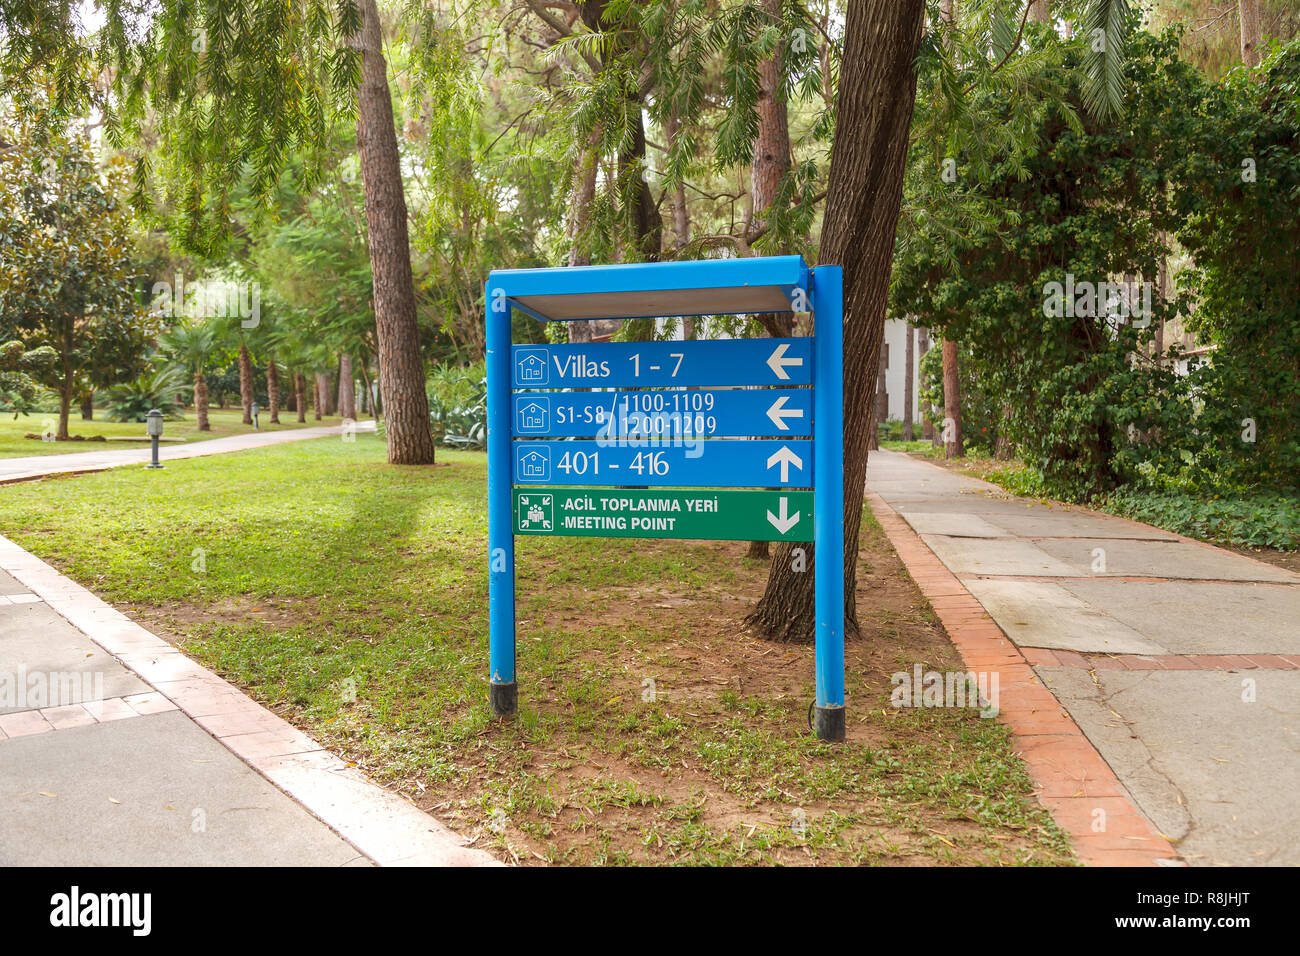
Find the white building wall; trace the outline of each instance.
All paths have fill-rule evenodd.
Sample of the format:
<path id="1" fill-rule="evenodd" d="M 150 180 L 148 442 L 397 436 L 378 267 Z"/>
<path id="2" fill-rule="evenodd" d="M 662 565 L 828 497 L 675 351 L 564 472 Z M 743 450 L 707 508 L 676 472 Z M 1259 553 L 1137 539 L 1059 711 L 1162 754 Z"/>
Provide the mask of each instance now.
<path id="1" fill-rule="evenodd" d="M 888 347 L 887 356 L 882 346 L 882 358 L 887 358 L 886 377 L 886 389 L 888 396 L 888 419 L 902 421 L 904 409 L 904 394 L 906 378 L 906 346 L 907 324 L 904 320 L 891 318 L 886 321 L 883 345 Z M 913 397 L 912 401 L 913 419 L 918 429 L 920 424 L 919 406 L 920 360 L 915 328 L 913 328 Z"/>

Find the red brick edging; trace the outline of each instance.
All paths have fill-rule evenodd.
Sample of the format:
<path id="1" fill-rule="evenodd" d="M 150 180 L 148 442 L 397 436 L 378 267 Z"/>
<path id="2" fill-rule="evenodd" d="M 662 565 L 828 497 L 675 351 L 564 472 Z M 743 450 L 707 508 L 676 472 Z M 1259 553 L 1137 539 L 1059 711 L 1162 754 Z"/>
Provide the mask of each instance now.
<path id="1" fill-rule="evenodd" d="M 930 603 L 969 670 L 999 675 L 998 719 L 1009 727 L 1017 750 L 1035 784 L 1037 797 L 1071 838 L 1078 858 L 1087 865 L 1132 866 L 1168 865 L 1179 860 L 1176 851 L 1135 806 L 1119 779 L 1052 693 L 1039 682 L 1026 656 L 1001 630 L 978 601 L 943 564 L 897 512 L 877 494 L 868 491 L 866 496 L 871 509 L 908 571 Z"/>

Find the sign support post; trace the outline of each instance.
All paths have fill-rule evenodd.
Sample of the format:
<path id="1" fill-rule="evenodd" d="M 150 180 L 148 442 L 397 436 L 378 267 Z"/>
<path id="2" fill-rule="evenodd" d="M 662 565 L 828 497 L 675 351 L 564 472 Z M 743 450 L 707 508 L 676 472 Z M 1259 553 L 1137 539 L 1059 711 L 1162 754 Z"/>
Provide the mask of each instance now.
<path id="1" fill-rule="evenodd" d="M 490 280 L 485 286 L 487 406 L 489 565 L 489 697 L 494 716 L 511 715 L 517 711 L 514 545 L 512 522 L 511 387 L 511 306 L 504 294 Z"/>
<path id="2" fill-rule="evenodd" d="M 824 266 L 813 269 L 814 349 L 814 451 L 815 615 L 815 661 L 816 703 L 813 726 L 819 740 L 844 741 L 846 732 L 844 701 L 844 513 L 843 500 L 842 267 Z"/>

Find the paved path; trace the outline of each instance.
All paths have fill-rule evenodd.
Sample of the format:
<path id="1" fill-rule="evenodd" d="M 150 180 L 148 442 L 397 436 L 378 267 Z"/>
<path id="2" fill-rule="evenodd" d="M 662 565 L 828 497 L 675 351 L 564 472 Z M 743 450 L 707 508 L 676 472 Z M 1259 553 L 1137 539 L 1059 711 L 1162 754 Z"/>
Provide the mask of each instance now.
<path id="1" fill-rule="evenodd" d="M 464 848 L 460 837 L 397 795 L 378 786 L 304 734 L 17 545 L 0 536 L 0 865 L 482 865 L 496 863 L 488 853 Z"/>
<path id="2" fill-rule="evenodd" d="M 894 452 L 871 453 L 867 486 L 888 513 L 899 515 L 993 619 L 1118 777 L 1136 805 L 1190 865 L 1300 865 L 1300 578 L 1297 574 L 1138 523 L 1081 509 L 1011 496 L 994 486 Z"/>
<path id="3" fill-rule="evenodd" d="M 90 472 L 126 465 L 148 463 L 151 459 L 150 443 L 144 442 L 139 448 L 107 448 L 97 451 L 12 458 L 0 458 L 0 484 L 59 474 Z M 197 457 L 232 452 L 290 442 L 340 435 L 344 426 L 323 426 L 250 433 L 176 445 L 160 443 L 159 461 Z M 374 421 L 362 421 L 353 426 L 356 432 L 375 431 Z"/>

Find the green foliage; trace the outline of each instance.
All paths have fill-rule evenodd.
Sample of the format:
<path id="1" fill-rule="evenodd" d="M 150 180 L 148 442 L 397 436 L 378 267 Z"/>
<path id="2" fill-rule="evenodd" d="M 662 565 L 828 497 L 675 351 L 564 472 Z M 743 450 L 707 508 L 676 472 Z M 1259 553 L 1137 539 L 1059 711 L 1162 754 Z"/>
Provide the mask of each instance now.
<path id="1" fill-rule="evenodd" d="M 1191 472 L 1202 484 L 1300 490 L 1300 296 L 1296 296 L 1300 266 L 1300 43 L 1298 39 L 1268 58 L 1254 74 L 1237 73 L 1207 92 L 1202 110 L 1176 119 L 1174 131 L 1183 147 L 1170 157 L 1179 219 L 1178 238 L 1195 260 L 1182 282 L 1198 303 L 1187 324 L 1200 340 L 1216 349 L 1192 376 L 1200 410 L 1179 448 Z"/>
<path id="2" fill-rule="evenodd" d="M 485 363 L 481 361 L 468 366 L 458 366 L 443 362 L 431 370 L 426 387 L 435 439 L 458 447 L 484 447 L 486 438 Z"/>
<path id="3" fill-rule="evenodd" d="M 1083 101 L 1092 115 L 1102 119 L 1116 118 L 1124 109 L 1126 51 L 1127 39 L 1135 24 L 1136 14 L 1128 0 L 1096 0 L 1086 6 L 1083 21 L 1083 32 L 1088 51 L 1085 60 L 1085 68 L 1088 81 L 1083 87 Z"/>
<path id="4" fill-rule="evenodd" d="M 30 366 L 26 374 L 59 393 L 65 403 L 86 388 L 102 388 L 137 374 L 145 368 L 147 349 L 161 324 L 142 307 L 137 281 L 132 217 L 124 201 L 126 173 L 121 159 L 109 158 L 102 167 L 84 135 L 65 130 L 52 114 L 28 111 L 19 117 L 14 148 L 0 150 L 0 341 L 19 340 L 27 350 L 48 349 L 58 358 Z"/>
<path id="5" fill-rule="evenodd" d="M 1230 493 L 1223 496 L 1173 492 L 1146 492 L 1138 490 L 1126 490 L 1110 495 L 1100 503 L 1107 509 L 1121 515 L 1192 537 L 1230 546 L 1266 547 L 1281 550 L 1300 550 L 1300 497 L 1282 495 Z"/>
<path id="6" fill-rule="evenodd" d="M 1186 432 L 1195 410 L 1187 382 L 1150 359 L 1150 344 L 1159 320 L 1179 315 L 1186 303 L 1150 294 L 1150 313 L 1114 317 L 1098 297 L 1053 294 L 1132 276 L 1152 287 L 1168 247 L 1164 236 L 1177 226 L 1166 178 L 1170 154 L 1180 149 L 1177 126 L 1185 115 L 1196 114 L 1206 86 L 1177 56 L 1177 38 L 1138 36 L 1133 42 L 1126 73 L 1133 99 L 1122 120 L 1114 125 L 1076 118 L 1083 91 L 1077 78 L 1064 107 L 1041 111 L 1031 135 L 1015 149 L 990 157 L 987 171 L 965 187 L 988 220 L 963 236 L 931 230 L 914 235 L 896 263 L 893 294 L 898 313 L 916 313 L 963 345 L 963 371 L 973 399 L 986 405 L 972 411 L 967 437 L 994 434 L 1004 405 L 1014 409 L 1007 433 L 1054 494 L 1070 497 L 1100 494 L 1145 476 L 1144 466 L 1163 465 L 1174 452 L 1168 439 Z M 1004 108 L 1005 120 L 1018 122 L 1010 104 Z"/>
<path id="7" fill-rule="evenodd" d="M 165 418 L 175 419 L 180 417 L 180 406 L 176 399 L 177 392 L 186 387 L 186 381 L 182 373 L 176 368 L 161 368 L 143 374 L 131 382 L 116 386 L 110 390 L 106 411 L 109 420 L 123 422 L 144 422 L 149 411 L 155 408 L 162 412 Z"/>
<path id="8" fill-rule="evenodd" d="M 40 387 L 33 373 L 49 367 L 57 358 L 57 353 L 47 345 L 30 351 L 18 340 L 0 343 L 0 412 L 13 412 L 15 418 L 38 409 L 37 400 Z"/>
<path id="9" fill-rule="evenodd" d="M 182 368 L 188 373 L 203 372 L 213 353 L 218 349 L 218 336 L 214 328 L 207 324 L 188 324 L 177 326 L 162 337 L 161 342 L 164 351 Z"/>
<path id="10" fill-rule="evenodd" d="M 958 366 L 958 381 L 961 398 L 961 429 L 966 453 L 992 454 L 1005 427 L 1002 407 L 981 385 L 980 378 L 984 371 L 976 353 L 959 347 Z M 933 418 L 934 427 L 941 430 L 944 417 L 943 373 L 942 346 L 936 342 L 920 359 L 920 397 L 922 410 L 932 406 L 937 410 Z"/>

